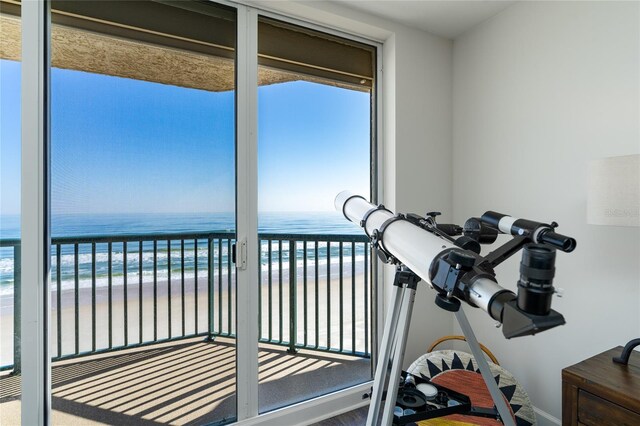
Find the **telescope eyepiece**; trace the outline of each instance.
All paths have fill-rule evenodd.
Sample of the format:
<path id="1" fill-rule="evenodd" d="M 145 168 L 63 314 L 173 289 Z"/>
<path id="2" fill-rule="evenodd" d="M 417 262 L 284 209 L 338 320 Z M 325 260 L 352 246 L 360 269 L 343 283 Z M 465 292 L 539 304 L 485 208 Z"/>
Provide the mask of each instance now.
<path id="1" fill-rule="evenodd" d="M 551 300 L 554 292 L 554 288 L 552 284 L 555 273 L 555 260 L 556 252 L 553 248 L 540 244 L 527 244 L 524 248 L 520 268 L 520 278 L 518 282 L 517 304 L 519 309 L 531 314 L 538 315 L 548 315 L 551 310 Z"/>
<path id="2" fill-rule="evenodd" d="M 549 230 L 541 232 L 539 238 L 540 242 L 549 245 L 565 252 L 571 252 L 575 249 L 576 245 L 576 240 L 570 237 L 559 234 L 555 232 L 550 228 Z"/>
<path id="3" fill-rule="evenodd" d="M 554 270 L 555 260 L 555 250 L 540 244 L 528 244 L 524 247 L 521 264 L 521 274 L 522 272 L 522 267 L 544 270 Z M 539 280 L 537 276 L 531 278 L 536 282 L 543 283 L 544 281 Z"/>

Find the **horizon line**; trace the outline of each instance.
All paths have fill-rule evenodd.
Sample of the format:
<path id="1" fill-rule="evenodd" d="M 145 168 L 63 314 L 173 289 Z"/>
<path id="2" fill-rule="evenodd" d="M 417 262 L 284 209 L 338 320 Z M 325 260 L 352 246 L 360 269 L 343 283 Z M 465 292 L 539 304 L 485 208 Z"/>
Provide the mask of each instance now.
<path id="1" fill-rule="evenodd" d="M 168 215 L 191 214 L 235 214 L 235 211 L 205 211 L 203 212 L 81 212 L 59 213 L 51 213 L 51 216 L 62 215 L 112 215 L 135 214 L 163 214 Z M 334 212 L 341 213 L 332 209 L 330 210 L 271 210 L 259 211 L 258 215 L 265 213 L 269 214 L 274 213 L 330 213 Z M 20 216 L 22 213 L 1 213 L 0 216 Z"/>

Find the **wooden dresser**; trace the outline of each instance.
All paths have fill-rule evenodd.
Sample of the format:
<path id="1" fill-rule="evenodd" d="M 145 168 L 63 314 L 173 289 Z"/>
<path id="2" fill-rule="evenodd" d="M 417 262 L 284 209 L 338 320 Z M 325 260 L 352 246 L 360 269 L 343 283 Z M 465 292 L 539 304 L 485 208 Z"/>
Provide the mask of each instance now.
<path id="1" fill-rule="evenodd" d="M 562 419 L 563 425 L 619 425 L 640 426 L 640 352 L 634 351 L 631 356 L 628 365 L 620 365 L 613 362 L 612 358 L 621 354 L 623 347 L 618 347 L 597 355 L 572 366 L 562 369 Z"/>

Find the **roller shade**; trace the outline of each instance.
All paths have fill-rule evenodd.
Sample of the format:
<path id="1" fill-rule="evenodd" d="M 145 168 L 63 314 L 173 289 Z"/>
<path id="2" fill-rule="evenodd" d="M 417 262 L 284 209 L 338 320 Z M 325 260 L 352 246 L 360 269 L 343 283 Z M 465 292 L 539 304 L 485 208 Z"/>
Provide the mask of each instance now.
<path id="1" fill-rule="evenodd" d="M 52 5 L 51 50 L 51 63 L 54 68 L 67 69 L 216 92 L 233 90 L 235 86 L 235 10 L 208 2 L 96 1 L 54 1 Z M 13 0 L 0 0 L 0 58 L 20 61 L 21 22 L 19 18 L 20 2 Z M 270 81 L 279 81 L 289 76 L 269 75 Z"/>
<path id="2" fill-rule="evenodd" d="M 287 71 L 292 73 L 309 75 L 362 88 L 372 88 L 375 71 L 375 47 L 272 19 L 260 17 L 258 25 L 258 46 L 259 64 L 266 67 Z"/>
<path id="3" fill-rule="evenodd" d="M 69 1 L 53 0 L 52 5 L 52 19 L 53 23 L 141 42 L 195 52 L 230 58 L 234 57 L 236 31 L 235 10 L 217 5 L 213 7 L 202 2 L 168 1 L 164 2 L 146 1 L 89 1 L 83 0 Z"/>
<path id="4" fill-rule="evenodd" d="M 191 1 L 123 1 L 53 0 L 52 5 L 52 42 L 55 46 L 52 53 L 52 66 L 213 91 L 233 90 L 235 84 L 232 71 L 235 54 L 235 38 L 236 32 L 235 9 L 209 2 Z M 289 81 L 303 80 L 329 84 L 361 91 L 372 90 L 375 71 L 375 47 L 265 17 L 260 17 L 258 25 L 259 86 Z M 20 2 L 15 0 L 0 0 L 0 36 L 0 58 L 19 60 L 20 52 L 15 47 L 20 37 L 20 21 L 10 16 L 19 14 Z"/>

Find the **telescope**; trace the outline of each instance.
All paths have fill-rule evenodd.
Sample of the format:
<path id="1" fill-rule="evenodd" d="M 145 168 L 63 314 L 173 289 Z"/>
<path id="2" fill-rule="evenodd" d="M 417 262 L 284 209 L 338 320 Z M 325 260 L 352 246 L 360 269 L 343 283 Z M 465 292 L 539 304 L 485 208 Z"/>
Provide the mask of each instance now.
<path id="1" fill-rule="evenodd" d="M 495 380 L 464 312 L 460 309 L 461 301 L 481 309 L 502 325 L 502 331 L 506 339 L 531 335 L 565 324 L 564 316 L 551 308 L 552 297 L 555 292 L 554 283 L 556 250 L 571 252 L 577 247 L 575 239 L 555 232 L 557 222 L 548 224 L 489 211 L 478 217 L 472 217 L 462 226 L 438 223 L 436 219 L 440 212 L 430 212 L 423 216 L 415 214 L 394 214 L 382 205 L 373 205 L 361 196 L 344 190 L 335 198 L 335 206 L 347 219 L 363 228 L 379 258 L 384 262 L 397 266 L 389 309 L 387 313 L 372 391 L 367 426 L 401 425 L 455 413 L 495 418 L 507 425 L 515 425 L 515 421 Z M 415 391 L 404 390 L 400 380 L 415 380 L 401 369 L 417 283 L 424 279 L 436 292 L 436 305 L 455 314 L 495 405 L 493 409 L 474 408 L 463 394 L 453 406 L 435 407 L 425 402 L 421 412 L 402 410 L 407 398 L 415 400 Z M 521 250 L 522 256 L 516 293 L 499 285 L 496 279 L 495 267 Z M 509 241 L 486 255 L 481 255 L 481 244 L 493 244 L 500 233 L 514 236 Z M 385 397 L 387 402 L 380 421 L 380 413 Z"/>
<path id="2" fill-rule="evenodd" d="M 394 214 L 384 207 L 371 204 L 363 197 L 344 190 L 335 198 L 335 207 L 349 220 L 361 226 L 370 238 L 380 257 L 385 263 L 404 265 L 438 292 L 436 304 L 445 310 L 456 311 L 460 300 L 485 311 L 495 320 L 501 323 L 504 336 L 508 338 L 535 334 L 565 323 L 564 317 L 551 308 L 551 300 L 555 290 L 552 284 L 555 271 L 555 251 L 572 252 L 576 246 L 575 239 L 556 233 L 557 223 L 546 224 L 525 219 L 517 219 L 507 215 L 489 211 L 478 218 L 470 218 L 463 227 L 447 224 L 437 224 L 435 218 L 439 213 L 431 212 L 424 218 L 414 215 Z M 520 279 L 517 284 L 517 294 L 499 285 L 496 280 L 495 267 L 520 250 L 524 248 L 520 269 Z M 489 244 L 496 240 L 498 233 L 511 234 L 514 238 L 486 256 L 480 256 L 480 244 Z"/>

